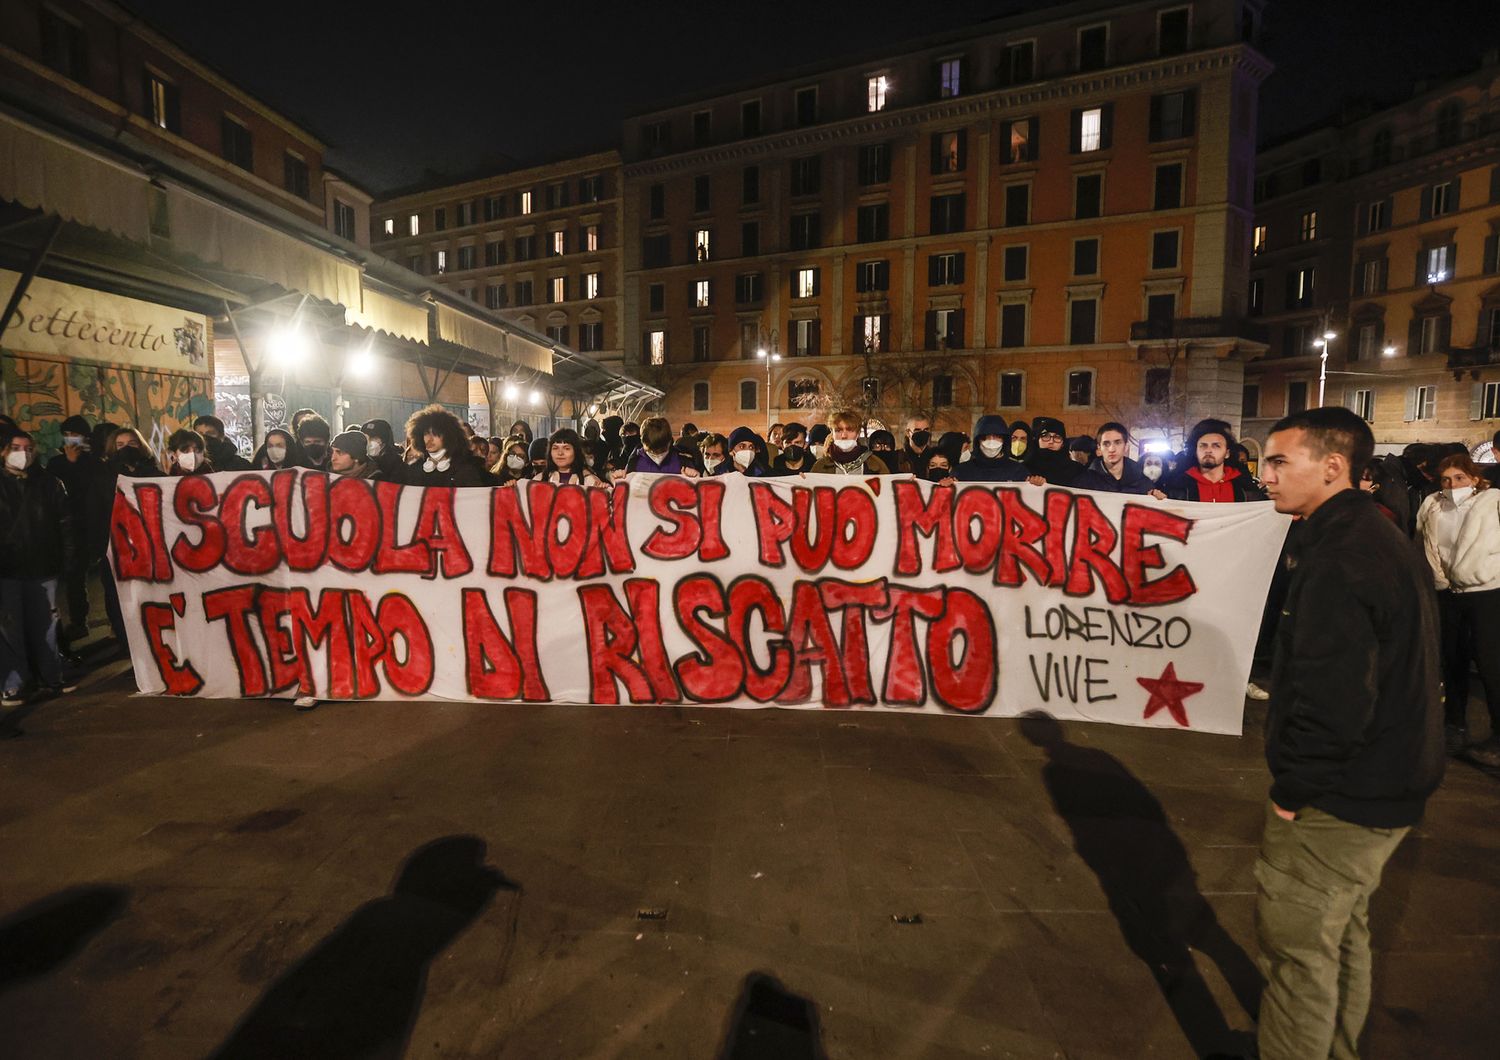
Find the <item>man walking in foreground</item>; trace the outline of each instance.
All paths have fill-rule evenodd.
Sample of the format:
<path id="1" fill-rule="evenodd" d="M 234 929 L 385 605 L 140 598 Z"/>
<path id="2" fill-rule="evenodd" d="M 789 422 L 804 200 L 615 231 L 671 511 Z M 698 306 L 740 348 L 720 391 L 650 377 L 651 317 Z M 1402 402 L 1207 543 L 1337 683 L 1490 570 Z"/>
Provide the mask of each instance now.
<path id="1" fill-rule="evenodd" d="M 1291 576 L 1277 634 L 1266 730 L 1267 759 L 1273 778 L 1257 872 L 1257 928 L 1267 986 L 1260 1007 L 1258 1042 L 1263 1060 L 1355 1057 L 1370 1001 L 1371 964 L 1368 907 L 1387 860 L 1423 812 L 1425 801 L 1441 780 L 1445 759 L 1435 596 L 1418 554 L 1357 485 L 1375 444 L 1366 422 L 1348 409 L 1324 407 L 1287 417 L 1273 427 L 1261 466 L 1264 482 L 1278 511 L 1305 519 L 1304 529 L 1288 557 Z"/>

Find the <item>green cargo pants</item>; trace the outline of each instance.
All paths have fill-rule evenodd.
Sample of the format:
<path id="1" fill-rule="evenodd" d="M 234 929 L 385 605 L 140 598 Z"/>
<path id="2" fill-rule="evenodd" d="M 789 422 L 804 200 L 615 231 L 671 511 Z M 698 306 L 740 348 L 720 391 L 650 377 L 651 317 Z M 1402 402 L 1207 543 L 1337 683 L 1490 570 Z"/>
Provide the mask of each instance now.
<path id="1" fill-rule="evenodd" d="M 1261 1060 L 1311 1060 L 1356 1058 L 1359 1035 L 1367 1017 L 1371 992 L 1371 964 L 1368 901 L 1379 884 L 1385 864 L 1410 828 L 1370 828 L 1346 822 L 1311 807 L 1302 809 L 1294 822 L 1281 819 L 1268 799 L 1262 849 L 1254 870 L 1259 885 L 1256 918 L 1261 967 L 1267 982 L 1260 1006 L 1258 1043 Z"/>

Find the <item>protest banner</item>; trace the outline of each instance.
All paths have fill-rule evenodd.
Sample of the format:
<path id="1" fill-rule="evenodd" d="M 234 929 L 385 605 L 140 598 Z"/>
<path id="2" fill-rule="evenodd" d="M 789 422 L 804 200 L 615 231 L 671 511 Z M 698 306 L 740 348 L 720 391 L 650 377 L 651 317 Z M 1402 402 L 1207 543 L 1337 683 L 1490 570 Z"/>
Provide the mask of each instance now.
<path id="1" fill-rule="evenodd" d="M 497 489 L 420 488 L 286 470 L 120 481 L 112 519 L 111 552 L 138 686 L 145 693 L 218 697 L 309 696 L 332 700 L 389 698 L 614 704 L 713 704 L 1012 716 L 1037 709 L 1065 718 L 1237 734 L 1263 603 L 1289 520 L 1267 504 L 1171 504 L 1146 498 L 1016 484 L 934 485 L 904 477 L 811 476 L 775 479 L 638 475 L 606 489 L 528 482 Z"/>

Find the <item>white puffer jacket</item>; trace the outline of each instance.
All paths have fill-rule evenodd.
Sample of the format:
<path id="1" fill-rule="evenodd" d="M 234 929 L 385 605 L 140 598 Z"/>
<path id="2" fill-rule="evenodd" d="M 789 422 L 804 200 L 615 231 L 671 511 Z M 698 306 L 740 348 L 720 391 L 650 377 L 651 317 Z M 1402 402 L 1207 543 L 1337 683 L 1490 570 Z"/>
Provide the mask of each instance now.
<path id="1" fill-rule="evenodd" d="M 1491 487 L 1477 493 L 1467 504 L 1451 559 L 1446 566 L 1441 563 L 1431 530 L 1445 496 L 1440 492 L 1429 496 L 1418 511 L 1417 528 L 1438 589 L 1451 589 L 1457 592 L 1472 592 L 1500 589 L 1500 488 Z"/>

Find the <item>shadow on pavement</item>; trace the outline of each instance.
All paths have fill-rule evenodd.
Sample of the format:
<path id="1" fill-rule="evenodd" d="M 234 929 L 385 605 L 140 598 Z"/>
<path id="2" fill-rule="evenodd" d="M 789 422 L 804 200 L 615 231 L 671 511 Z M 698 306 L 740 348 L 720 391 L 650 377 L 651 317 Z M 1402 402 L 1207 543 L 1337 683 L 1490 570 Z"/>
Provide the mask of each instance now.
<path id="1" fill-rule="evenodd" d="M 22 982 L 50 972 L 77 954 L 91 938 L 105 928 L 123 912 L 129 893 L 127 889 L 110 886 L 90 886 L 64 890 L 37 901 L 0 922 L 0 993 L 10 989 Z"/>
<path id="2" fill-rule="evenodd" d="M 746 977 L 732 1013 L 729 1028 L 717 1060 L 823 1060 L 826 1056 L 821 1044 L 817 1006 L 811 1000 L 789 992 L 777 979 L 760 972 L 753 972 Z"/>
<path id="3" fill-rule="evenodd" d="M 1214 911 L 1199 890 L 1186 849 L 1169 824 L 1160 802 L 1117 758 L 1103 751 L 1068 743 L 1061 723 L 1040 711 L 1020 718 L 1023 737 L 1048 754 L 1042 777 L 1056 809 L 1070 828 L 1076 851 L 1097 877 L 1128 946 L 1149 968 L 1173 1014 L 1197 1056 L 1211 1055 L 1236 1040 L 1193 959 L 1190 947 L 1209 957 L 1218 967 L 1248 1015 L 1256 1016 L 1263 980 L 1250 958 L 1222 927 Z"/>
<path id="4" fill-rule="evenodd" d="M 428 964 L 463 932 L 501 891 L 519 893 L 521 888 L 484 862 L 485 843 L 475 836 L 449 836 L 423 845 L 405 861 L 390 895 L 367 902 L 270 988 L 214 1055 L 219 1058 L 309 1057 L 330 1058 L 398 1057 L 403 1055 L 424 995 Z"/>

